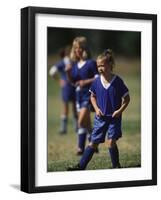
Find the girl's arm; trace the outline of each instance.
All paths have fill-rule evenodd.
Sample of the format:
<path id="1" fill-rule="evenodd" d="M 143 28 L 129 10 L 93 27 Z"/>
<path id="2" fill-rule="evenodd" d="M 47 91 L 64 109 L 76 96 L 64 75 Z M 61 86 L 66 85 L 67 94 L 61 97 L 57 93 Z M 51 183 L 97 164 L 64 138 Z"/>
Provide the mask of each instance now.
<path id="1" fill-rule="evenodd" d="M 65 68 L 65 73 L 66 71 L 67 78 L 69 82 L 74 83 L 74 82 L 71 75 L 72 65 L 71 64 L 67 64 Z"/>
<path id="2" fill-rule="evenodd" d="M 95 79 L 95 77 L 92 78 L 84 80 L 81 80 L 76 83 L 78 85 L 81 87 L 83 87 L 92 83 Z"/>
<path id="3" fill-rule="evenodd" d="M 128 105 L 130 101 L 130 97 L 131 96 L 127 95 L 123 98 L 121 107 L 112 114 L 112 117 L 119 117 L 126 108 Z"/>
<path id="4" fill-rule="evenodd" d="M 90 99 L 93 106 L 95 110 L 97 116 L 99 116 L 99 117 L 104 115 L 97 105 L 96 98 L 94 94 L 92 92 L 90 98 Z"/>

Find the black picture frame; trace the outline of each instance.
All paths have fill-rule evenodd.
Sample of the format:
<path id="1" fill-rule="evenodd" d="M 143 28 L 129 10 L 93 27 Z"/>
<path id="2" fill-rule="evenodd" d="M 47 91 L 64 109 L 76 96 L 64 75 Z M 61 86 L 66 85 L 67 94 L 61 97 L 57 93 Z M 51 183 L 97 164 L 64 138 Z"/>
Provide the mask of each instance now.
<path id="1" fill-rule="evenodd" d="M 157 15 L 153 14 L 128 13 L 118 12 L 84 10 L 68 9 L 55 8 L 35 7 L 27 7 L 21 9 L 21 190 L 28 193 L 47 192 L 53 192 L 75 190 L 84 190 L 91 189 L 110 188 L 123 187 L 140 186 L 157 185 Z M 151 20 L 152 24 L 152 178 L 148 180 L 127 181 L 115 182 L 108 182 L 84 184 L 65 185 L 53 186 L 41 186 L 39 187 L 35 186 L 35 119 L 35 94 L 36 90 L 35 85 L 35 24 L 35 18 L 36 14 L 57 14 L 65 16 L 65 15 L 91 17 L 115 18 L 128 19 L 147 20 Z"/>

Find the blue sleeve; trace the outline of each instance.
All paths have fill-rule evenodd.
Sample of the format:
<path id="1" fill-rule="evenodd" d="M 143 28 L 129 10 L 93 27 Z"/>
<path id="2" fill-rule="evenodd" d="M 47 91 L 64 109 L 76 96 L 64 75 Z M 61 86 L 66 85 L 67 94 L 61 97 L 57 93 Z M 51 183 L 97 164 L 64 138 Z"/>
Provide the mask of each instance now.
<path id="1" fill-rule="evenodd" d="M 126 96 L 129 92 L 129 90 L 125 84 L 124 81 L 120 79 L 119 90 L 120 94 L 120 98 L 121 96 L 122 98 Z"/>
<path id="2" fill-rule="evenodd" d="M 59 62 L 54 66 L 56 66 L 58 71 L 60 72 L 64 71 L 64 63 L 61 61 Z"/>
<path id="3" fill-rule="evenodd" d="M 91 85 L 90 89 L 89 90 L 90 93 L 96 95 L 96 81 L 94 81 Z"/>

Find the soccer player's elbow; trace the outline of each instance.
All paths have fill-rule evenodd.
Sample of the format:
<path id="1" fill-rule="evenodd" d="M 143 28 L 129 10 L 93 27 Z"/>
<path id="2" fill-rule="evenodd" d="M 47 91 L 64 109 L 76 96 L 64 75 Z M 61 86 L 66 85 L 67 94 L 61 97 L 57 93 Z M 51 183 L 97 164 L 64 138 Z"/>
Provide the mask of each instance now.
<path id="1" fill-rule="evenodd" d="M 126 103 L 129 104 L 130 102 L 130 95 L 127 95 L 125 98 Z"/>
<path id="2" fill-rule="evenodd" d="M 95 96 L 92 92 L 90 95 L 90 100 L 96 99 L 95 98 Z"/>
<path id="3" fill-rule="evenodd" d="M 129 94 L 124 97 L 123 98 L 123 102 L 128 105 L 130 101 L 130 97 Z"/>

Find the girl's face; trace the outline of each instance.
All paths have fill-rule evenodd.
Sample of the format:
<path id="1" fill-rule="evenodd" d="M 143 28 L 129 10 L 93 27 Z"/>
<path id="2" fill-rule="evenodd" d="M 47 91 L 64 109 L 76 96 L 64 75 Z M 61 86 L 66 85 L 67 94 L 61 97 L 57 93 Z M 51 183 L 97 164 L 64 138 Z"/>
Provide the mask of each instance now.
<path id="1" fill-rule="evenodd" d="M 111 72 L 111 68 L 107 62 L 107 61 L 102 59 L 98 59 L 97 61 L 97 65 L 98 71 L 100 74 L 106 74 Z"/>
<path id="2" fill-rule="evenodd" d="M 75 54 L 77 58 L 81 59 L 83 54 L 83 49 L 81 48 L 79 43 L 76 43 L 74 48 Z"/>

